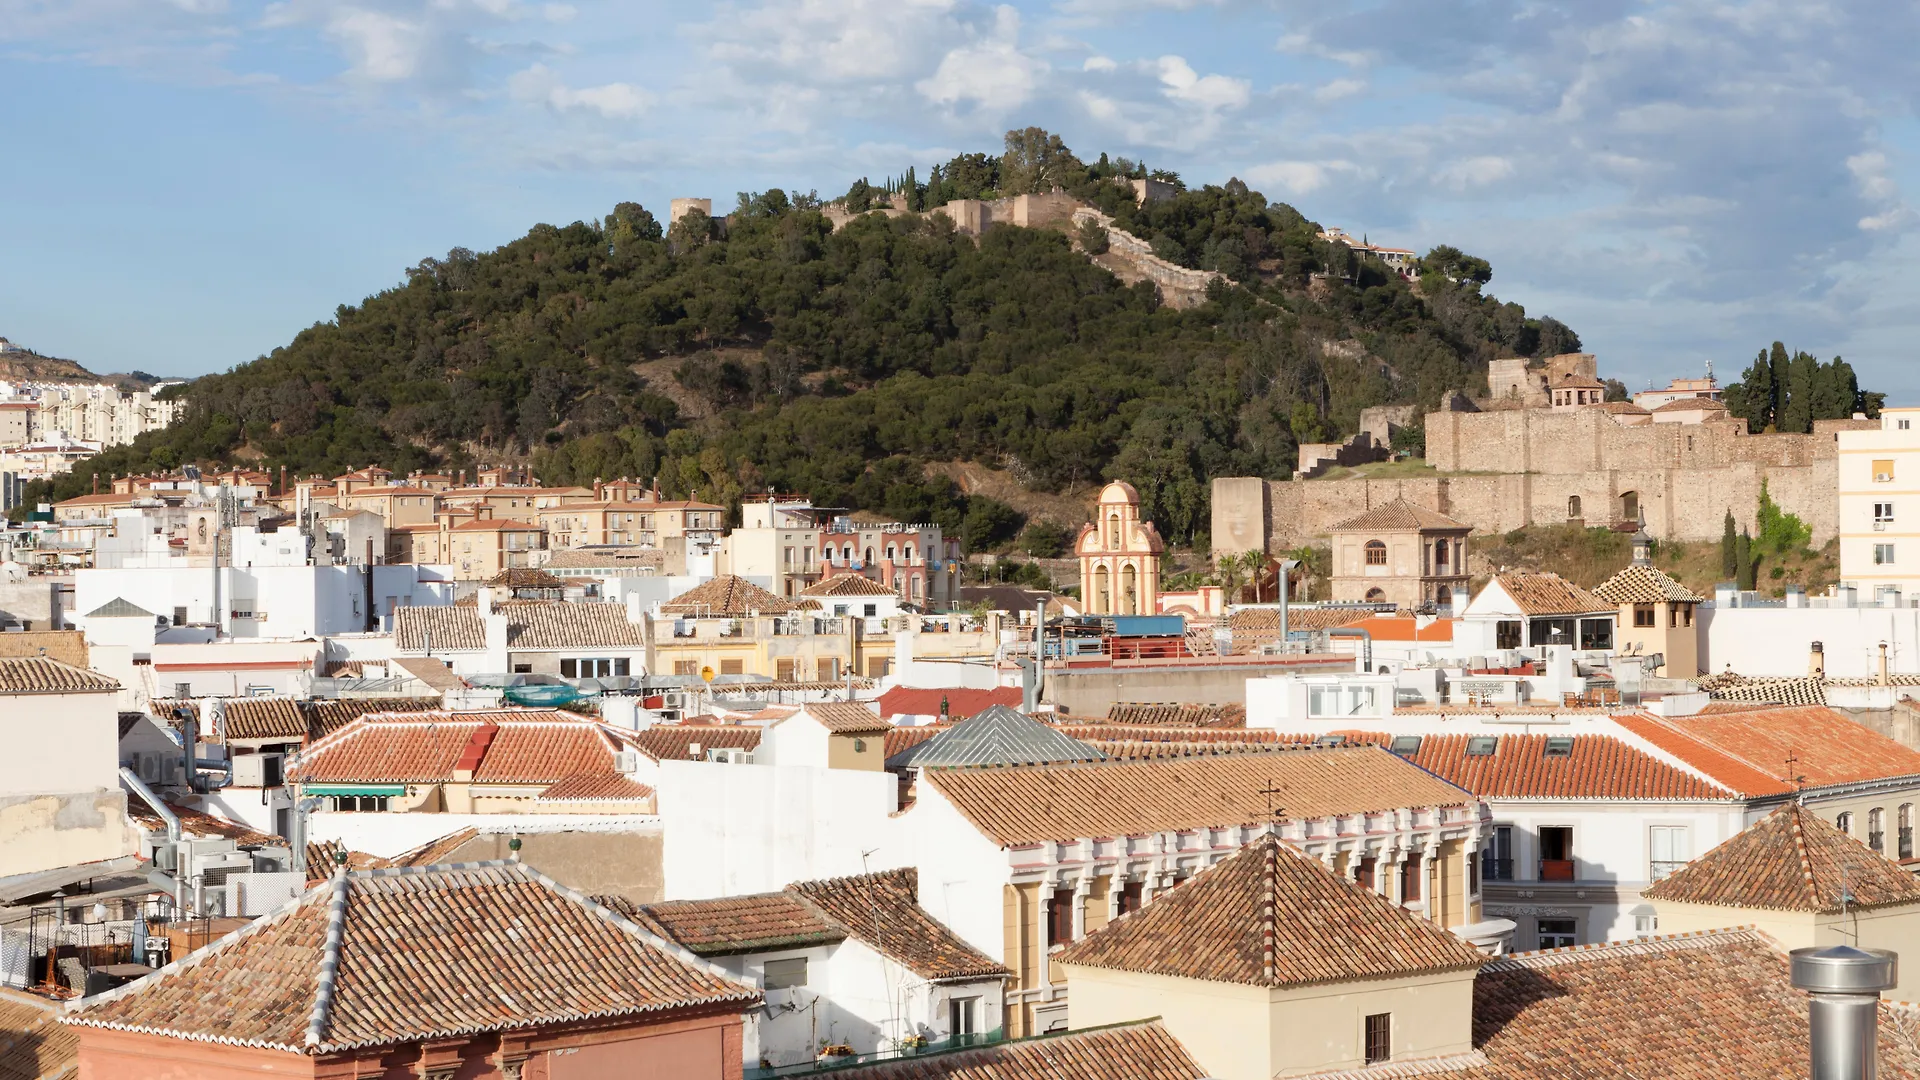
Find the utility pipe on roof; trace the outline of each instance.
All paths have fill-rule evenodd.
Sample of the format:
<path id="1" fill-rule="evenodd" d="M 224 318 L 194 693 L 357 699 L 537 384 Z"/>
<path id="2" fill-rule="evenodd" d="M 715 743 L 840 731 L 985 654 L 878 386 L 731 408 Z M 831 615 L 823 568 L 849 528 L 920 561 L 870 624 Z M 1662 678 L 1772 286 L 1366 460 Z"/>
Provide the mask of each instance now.
<path id="1" fill-rule="evenodd" d="M 163 820 L 167 833 L 167 841 L 174 851 L 175 913 L 185 912 L 185 879 L 182 875 L 181 860 L 184 854 L 182 850 L 183 828 L 181 821 L 157 794 L 129 767 L 123 766 L 118 770 L 122 783 L 131 791 L 139 795 Z"/>
<path id="2" fill-rule="evenodd" d="M 1372 673 L 1373 669 L 1371 651 L 1371 637 L 1370 632 L 1363 628 L 1351 627 L 1330 628 L 1326 632 L 1329 638 L 1338 637 L 1358 637 L 1363 639 L 1362 662 L 1362 669 L 1364 673 Z"/>

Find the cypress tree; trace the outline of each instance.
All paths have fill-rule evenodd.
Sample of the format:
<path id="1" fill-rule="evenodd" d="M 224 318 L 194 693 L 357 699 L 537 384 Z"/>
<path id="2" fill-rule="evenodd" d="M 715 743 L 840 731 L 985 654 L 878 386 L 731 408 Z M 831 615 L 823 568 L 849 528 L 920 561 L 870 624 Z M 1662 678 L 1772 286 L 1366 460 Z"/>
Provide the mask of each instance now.
<path id="1" fill-rule="evenodd" d="M 1723 579 L 1730 581 L 1737 580 L 1740 568 L 1738 549 L 1738 539 L 1735 522 L 1729 508 L 1725 515 L 1723 526 L 1723 534 L 1720 542 L 1722 573 Z"/>
<path id="2" fill-rule="evenodd" d="M 1746 530 L 1742 529 L 1737 539 L 1736 550 L 1736 560 L 1738 564 L 1737 586 L 1743 590 L 1752 590 L 1756 587 L 1757 575 L 1757 564 L 1752 548 L 1751 538 Z"/>
<path id="3" fill-rule="evenodd" d="M 1783 432 L 1809 433 L 1812 429 L 1820 365 L 1811 354 L 1801 351 L 1794 354 L 1788 366 L 1787 385 L 1777 393 L 1782 403 L 1776 415 L 1776 429 Z"/>
<path id="4" fill-rule="evenodd" d="M 1770 392 L 1769 414 L 1777 428 L 1782 414 L 1788 402 L 1788 394 L 1790 357 L 1782 342 L 1777 341 L 1772 344 L 1769 356 L 1770 378 L 1769 382 Z"/>
<path id="5" fill-rule="evenodd" d="M 1733 414 L 1747 418 L 1749 433 L 1762 433 L 1774 419 L 1774 382 L 1767 352 L 1764 348 L 1758 354 L 1755 361 L 1743 375 L 1742 381 L 1729 389 L 1727 396 Z"/>

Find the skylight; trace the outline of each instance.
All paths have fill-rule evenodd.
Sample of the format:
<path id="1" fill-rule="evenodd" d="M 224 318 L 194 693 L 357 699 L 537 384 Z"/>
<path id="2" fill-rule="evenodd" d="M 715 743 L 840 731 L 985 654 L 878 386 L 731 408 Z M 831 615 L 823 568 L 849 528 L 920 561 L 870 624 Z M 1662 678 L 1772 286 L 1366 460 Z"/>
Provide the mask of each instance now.
<path id="1" fill-rule="evenodd" d="M 1396 754 L 1406 756 L 1412 756 L 1418 753 L 1423 739 L 1416 735 L 1403 735 L 1392 738 L 1391 751 Z"/>
<path id="2" fill-rule="evenodd" d="M 1575 740 L 1571 737 L 1549 737 L 1546 741 L 1543 756 L 1547 758 L 1567 758 L 1571 756 Z"/>
<path id="3" fill-rule="evenodd" d="M 1470 736 L 1465 750 L 1466 756 L 1492 756 L 1496 752 L 1498 741 L 1498 736 Z"/>

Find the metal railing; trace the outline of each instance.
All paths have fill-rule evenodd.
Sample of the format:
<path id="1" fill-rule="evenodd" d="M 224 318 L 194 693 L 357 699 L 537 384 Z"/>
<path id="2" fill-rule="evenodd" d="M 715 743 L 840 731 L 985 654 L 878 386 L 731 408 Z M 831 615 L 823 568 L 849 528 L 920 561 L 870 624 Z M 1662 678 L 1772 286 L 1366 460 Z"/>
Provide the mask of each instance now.
<path id="1" fill-rule="evenodd" d="M 1482 876 L 1485 881 L 1514 881 L 1514 861 L 1510 858 L 1500 858 L 1485 856 L 1482 860 Z"/>
<path id="2" fill-rule="evenodd" d="M 928 1041 L 919 1045 L 904 1045 L 893 1049 L 864 1054 L 837 1057 L 787 1065 L 760 1068 L 750 1067 L 743 1071 L 743 1080 L 771 1080 L 775 1078 L 835 1071 L 878 1062 L 926 1056 L 954 1050 L 990 1045 L 1006 1041 L 1003 1029 L 997 1028 L 989 1032 L 951 1036 L 945 1039 Z"/>

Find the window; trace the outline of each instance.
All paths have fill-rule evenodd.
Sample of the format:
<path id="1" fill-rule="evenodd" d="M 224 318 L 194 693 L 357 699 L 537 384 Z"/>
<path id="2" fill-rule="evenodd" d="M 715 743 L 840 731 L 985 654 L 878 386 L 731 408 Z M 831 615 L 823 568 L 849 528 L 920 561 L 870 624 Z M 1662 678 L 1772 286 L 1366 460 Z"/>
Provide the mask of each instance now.
<path id="1" fill-rule="evenodd" d="M 791 658 L 781 658 L 775 660 L 776 668 L 776 680 L 782 682 L 791 682 L 795 681 L 794 675 L 795 671 L 795 660 Z"/>
<path id="2" fill-rule="evenodd" d="M 825 657 L 816 659 L 816 677 L 818 681 L 827 682 L 838 681 L 840 677 L 839 662 L 837 658 Z"/>
<path id="3" fill-rule="evenodd" d="M 1644 912 L 1637 909 L 1634 913 L 1635 933 L 1636 937 L 1645 938 L 1655 935 L 1658 930 L 1658 921 L 1657 912 L 1649 910 Z"/>
<path id="4" fill-rule="evenodd" d="M 183 626 L 187 623 L 188 617 L 188 609 L 184 606 L 176 606 L 173 608 L 172 621 L 172 625 L 177 626 Z"/>
<path id="5" fill-rule="evenodd" d="M 1385 602 L 1386 595 L 1383 589 L 1376 587 L 1368 590 L 1364 598 L 1366 602 L 1373 603 Z"/>
<path id="6" fill-rule="evenodd" d="M 1843 812 L 1837 815 L 1835 822 L 1837 828 L 1842 832 L 1850 836 L 1852 835 L 1852 830 L 1853 816 L 1851 812 Z"/>
<path id="7" fill-rule="evenodd" d="M 1649 839 L 1650 865 L 1649 882 L 1658 882 L 1684 867 L 1690 858 L 1690 847 L 1688 829 L 1683 826 L 1652 826 Z"/>
<path id="8" fill-rule="evenodd" d="M 1364 1062 L 1369 1065 L 1391 1060 L 1391 1013 L 1386 1013 L 1365 1015 L 1364 1020 Z"/>
<path id="9" fill-rule="evenodd" d="M 1540 881 L 1575 881 L 1575 864 L 1572 852 L 1573 828 L 1564 826 L 1546 826 L 1539 829 L 1540 852 Z"/>
<path id="10" fill-rule="evenodd" d="M 1378 540 L 1369 540 L 1364 547 L 1364 560 L 1366 566 L 1385 566 L 1387 562 L 1387 549 L 1385 544 Z"/>
<path id="11" fill-rule="evenodd" d="M 803 986 L 808 984 L 807 957 L 794 957 L 766 961 L 763 974 L 763 990 L 772 990 Z"/>
<path id="12" fill-rule="evenodd" d="M 1411 904 L 1423 899 L 1424 862 L 1421 855 L 1417 853 L 1408 855 L 1401 868 L 1402 886 L 1402 903 Z"/>
<path id="13" fill-rule="evenodd" d="M 863 615 L 866 617 L 875 617 L 877 614 L 877 604 L 870 603 L 863 605 Z"/>
<path id="14" fill-rule="evenodd" d="M 1574 747 L 1574 738 L 1561 736 L 1563 737 L 1550 737 L 1546 740 L 1542 755 L 1546 758 L 1570 758 Z"/>
<path id="15" fill-rule="evenodd" d="M 1356 884 L 1370 892 L 1376 890 L 1376 871 L 1377 861 L 1376 857 L 1369 855 L 1360 857 L 1356 867 L 1355 878 Z"/>
<path id="16" fill-rule="evenodd" d="M 1884 854 L 1884 810 L 1880 808 L 1873 808 L 1868 813 L 1868 847 L 1876 852 Z"/>
<path id="17" fill-rule="evenodd" d="M 358 795 L 328 796 L 331 810 L 343 812 L 386 812 L 389 808 L 389 796 Z"/>
<path id="18" fill-rule="evenodd" d="M 1601 618 L 1581 619 L 1579 645 L 1582 650 L 1610 650 L 1613 646 L 1613 620 Z"/>
<path id="19" fill-rule="evenodd" d="M 1497 750 L 1498 736 L 1469 736 L 1465 752 L 1466 756 L 1475 757 L 1493 756 Z"/>
<path id="20" fill-rule="evenodd" d="M 1522 636 L 1521 631 L 1522 622 L 1516 620 L 1502 620 L 1496 624 L 1496 648 L 1504 650 L 1517 649 L 1521 647 Z"/>
<path id="21" fill-rule="evenodd" d="M 1054 890 L 1047 902 L 1047 942 L 1048 946 L 1068 944 L 1073 940 L 1073 909 L 1075 897 L 1073 888 L 1060 888 Z"/>
<path id="22" fill-rule="evenodd" d="M 1436 542 L 1434 546 L 1433 557 L 1433 563 L 1436 573 L 1443 571 L 1449 564 L 1449 551 L 1450 545 L 1449 541 L 1443 539 Z"/>
<path id="23" fill-rule="evenodd" d="M 744 673 L 744 661 L 740 659 L 722 659 L 720 663 L 720 674 L 739 675 Z"/>
<path id="24" fill-rule="evenodd" d="M 1655 606 L 1651 604 L 1635 604 L 1633 612 L 1633 624 L 1636 628 L 1647 627 L 1652 627 L 1656 626 L 1655 613 Z"/>
<path id="25" fill-rule="evenodd" d="M 949 1036 L 968 1036 L 976 1034 L 980 997 L 949 998 Z"/>
<path id="26" fill-rule="evenodd" d="M 1567 519 L 1572 520 L 1579 520 L 1583 518 L 1583 510 L 1581 497 L 1577 495 L 1568 497 L 1567 508 Z"/>
<path id="27" fill-rule="evenodd" d="M 696 676 L 698 672 L 698 662 L 691 660 L 674 660 L 674 675 L 679 676 Z"/>
<path id="28" fill-rule="evenodd" d="M 532 665 L 529 663 L 518 663 L 511 666 L 514 674 L 532 674 Z"/>
<path id="29" fill-rule="evenodd" d="M 1894 545 L 1890 543 L 1880 543 L 1873 545 L 1873 561 L 1875 565 L 1892 565 L 1895 561 Z"/>
<path id="30" fill-rule="evenodd" d="M 1908 859 L 1913 857 L 1913 804 L 1909 803 L 1900 805 L 1897 812 L 1897 854 L 1900 859 Z"/>
<path id="31" fill-rule="evenodd" d="M 1482 852 L 1481 864 L 1483 877 L 1490 881 L 1513 881 L 1513 827 L 1509 825 L 1495 825 Z"/>
<path id="32" fill-rule="evenodd" d="M 1393 737 L 1391 745 L 1391 753 L 1403 756 L 1413 756 L 1418 754 L 1422 741 L 1422 737 L 1415 735 L 1402 735 Z"/>
<path id="33" fill-rule="evenodd" d="M 1910 428 L 1911 420 L 1902 418 L 1897 420 L 1897 430 L 1909 430 Z"/>
<path id="34" fill-rule="evenodd" d="M 1125 881 L 1117 895 L 1116 915 L 1125 915 L 1140 910 L 1144 901 L 1144 881 Z"/>
<path id="35" fill-rule="evenodd" d="M 1558 918 L 1540 918 L 1537 924 L 1537 947 L 1541 949 L 1564 948 L 1576 945 L 1576 923 L 1574 919 Z"/>
<path id="36" fill-rule="evenodd" d="M 1890 502 L 1873 502 L 1873 521 L 1876 526 L 1882 526 L 1894 522 L 1894 503 Z"/>
<path id="37" fill-rule="evenodd" d="M 1873 481 L 1881 483 L 1892 482 L 1894 478 L 1894 463 L 1892 459 L 1877 459 L 1872 462 Z"/>

